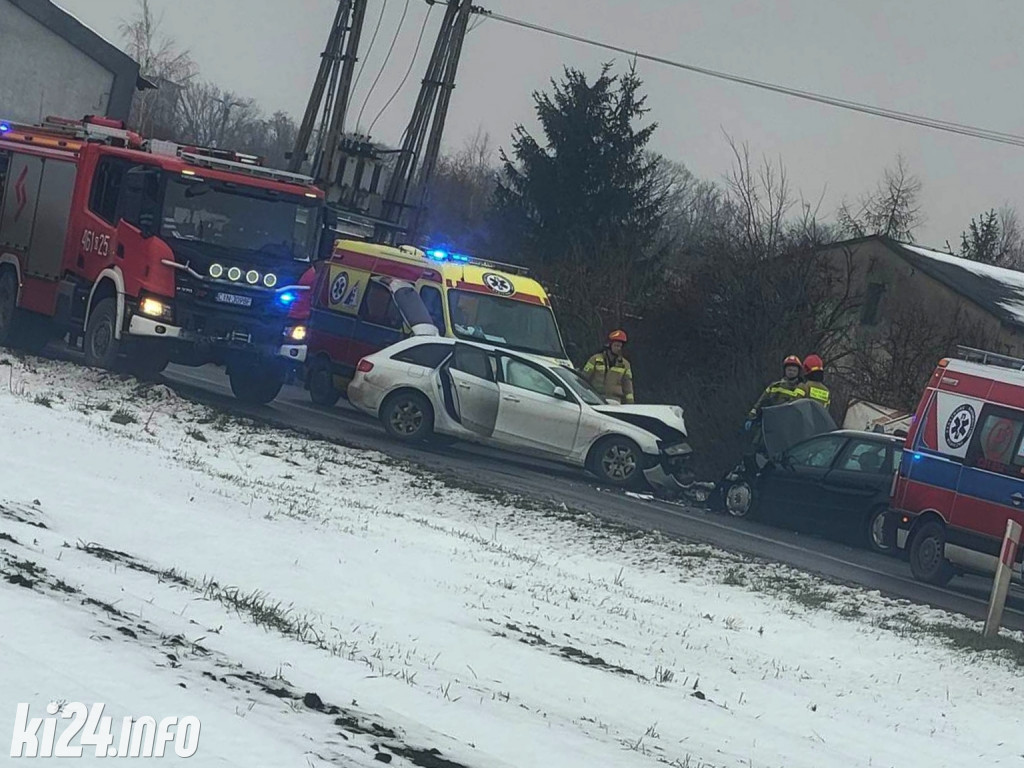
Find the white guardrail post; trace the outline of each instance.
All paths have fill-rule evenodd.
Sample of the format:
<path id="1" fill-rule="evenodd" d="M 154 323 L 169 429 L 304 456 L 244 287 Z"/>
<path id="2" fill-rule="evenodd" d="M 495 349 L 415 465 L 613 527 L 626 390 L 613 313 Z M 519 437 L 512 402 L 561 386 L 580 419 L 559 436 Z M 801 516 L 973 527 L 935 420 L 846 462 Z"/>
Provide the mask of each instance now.
<path id="1" fill-rule="evenodd" d="M 984 636 L 988 638 L 995 637 L 998 633 L 1000 626 L 1011 578 L 1012 571 L 1022 534 L 1022 525 L 1011 519 L 1007 523 L 992 589 L 987 616 L 984 629 Z"/>

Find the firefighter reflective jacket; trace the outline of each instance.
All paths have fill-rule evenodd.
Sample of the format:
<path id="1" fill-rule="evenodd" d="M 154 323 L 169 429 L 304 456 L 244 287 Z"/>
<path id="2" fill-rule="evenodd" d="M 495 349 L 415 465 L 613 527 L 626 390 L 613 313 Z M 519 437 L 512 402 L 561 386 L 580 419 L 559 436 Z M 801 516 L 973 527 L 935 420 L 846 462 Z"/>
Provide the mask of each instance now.
<path id="1" fill-rule="evenodd" d="M 596 391 L 605 398 L 614 398 L 625 404 L 634 403 L 634 394 L 632 372 L 628 360 L 621 356 L 616 356 L 606 349 L 592 356 L 584 366 L 583 373 L 587 380 Z"/>
<path id="2" fill-rule="evenodd" d="M 805 396 L 819 403 L 827 409 L 830 404 L 830 390 L 823 382 L 813 381 L 806 381 L 801 386 Z"/>
<path id="3" fill-rule="evenodd" d="M 758 418 L 763 408 L 784 404 L 807 396 L 804 383 L 782 379 L 768 386 L 749 412 L 749 419 Z"/>

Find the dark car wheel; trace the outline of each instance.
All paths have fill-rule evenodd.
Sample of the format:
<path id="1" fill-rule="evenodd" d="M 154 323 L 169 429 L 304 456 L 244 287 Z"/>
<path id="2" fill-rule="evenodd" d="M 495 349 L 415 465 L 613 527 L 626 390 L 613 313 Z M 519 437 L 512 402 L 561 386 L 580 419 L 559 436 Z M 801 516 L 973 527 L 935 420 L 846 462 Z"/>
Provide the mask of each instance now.
<path id="1" fill-rule="evenodd" d="M 588 469 L 600 479 L 616 487 L 627 487 L 639 481 L 642 475 L 643 455 L 638 445 L 631 439 L 619 436 L 612 436 L 602 440 L 593 448 L 588 463 Z"/>
<path id="2" fill-rule="evenodd" d="M 406 390 L 389 396 L 381 407 L 379 415 L 386 432 L 392 437 L 405 441 L 422 441 L 430 439 L 433 433 L 434 416 L 432 407 L 427 397 L 421 393 L 411 390 Z"/>
<path id="3" fill-rule="evenodd" d="M 735 518 L 752 517 L 756 507 L 756 501 L 754 489 L 751 483 L 745 479 L 741 479 L 730 482 L 723 490 L 724 506 L 726 513 Z"/>
<path id="4" fill-rule="evenodd" d="M 936 520 L 926 520 L 913 532 L 909 549 L 909 560 L 912 573 L 916 579 L 938 586 L 946 586 L 955 574 L 953 567 L 944 556 L 945 538 L 945 526 Z"/>
<path id="5" fill-rule="evenodd" d="M 893 554 L 895 550 L 895 532 L 892 528 L 887 507 L 882 506 L 872 510 L 865 518 L 860 533 L 861 540 L 870 550 L 883 554 Z"/>

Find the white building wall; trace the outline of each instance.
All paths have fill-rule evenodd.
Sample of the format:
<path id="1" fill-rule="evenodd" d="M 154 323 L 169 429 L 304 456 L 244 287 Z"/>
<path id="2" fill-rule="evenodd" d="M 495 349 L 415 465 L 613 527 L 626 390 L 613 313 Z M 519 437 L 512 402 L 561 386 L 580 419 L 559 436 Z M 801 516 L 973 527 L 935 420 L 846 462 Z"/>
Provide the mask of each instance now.
<path id="1" fill-rule="evenodd" d="M 47 116 L 53 115 L 71 118 L 80 118 L 88 114 L 106 114 L 114 79 L 114 74 L 6 0 L 0 0 L 0 118 L 21 122 L 35 123 Z"/>

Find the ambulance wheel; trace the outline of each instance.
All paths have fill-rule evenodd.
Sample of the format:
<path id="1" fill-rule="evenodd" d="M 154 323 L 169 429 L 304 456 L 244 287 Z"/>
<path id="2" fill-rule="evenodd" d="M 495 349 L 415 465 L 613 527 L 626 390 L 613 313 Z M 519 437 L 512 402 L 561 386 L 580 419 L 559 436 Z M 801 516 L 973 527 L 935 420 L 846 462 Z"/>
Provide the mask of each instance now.
<path id="1" fill-rule="evenodd" d="M 116 337 L 116 330 L 118 321 L 116 299 L 108 298 L 100 301 L 90 313 L 84 337 L 85 362 L 89 366 L 106 369 L 114 369 L 120 349 L 120 342 Z"/>
<path id="2" fill-rule="evenodd" d="M 388 396 L 379 409 L 379 415 L 385 430 L 391 437 L 407 442 L 429 440 L 433 434 L 434 416 L 433 408 L 425 395 L 414 390 L 402 390 Z"/>
<path id="3" fill-rule="evenodd" d="M 230 386 L 235 397 L 241 402 L 251 405 L 264 405 L 269 403 L 277 397 L 285 382 L 285 374 L 283 370 L 271 367 L 251 365 L 240 365 L 230 367 L 228 371 Z"/>
<path id="4" fill-rule="evenodd" d="M 334 384 L 334 378 L 329 360 L 323 357 L 318 357 L 311 363 L 307 378 L 307 382 L 311 400 L 316 404 L 328 407 L 334 406 L 340 398 L 341 394 Z"/>
<path id="5" fill-rule="evenodd" d="M 936 520 L 932 519 L 925 521 L 913 532 L 909 549 L 909 558 L 912 574 L 918 580 L 938 586 L 946 586 L 955 574 L 954 568 L 944 556 L 946 534 L 944 525 Z"/>
<path id="6" fill-rule="evenodd" d="M 16 275 L 12 269 L 8 268 L 0 272 L 0 345 L 7 345 L 11 338 L 15 315 L 18 289 Z"/>

